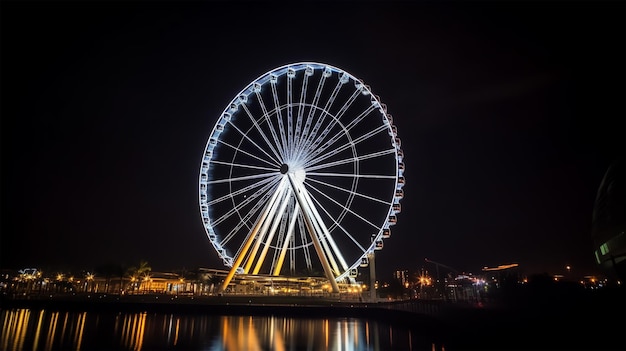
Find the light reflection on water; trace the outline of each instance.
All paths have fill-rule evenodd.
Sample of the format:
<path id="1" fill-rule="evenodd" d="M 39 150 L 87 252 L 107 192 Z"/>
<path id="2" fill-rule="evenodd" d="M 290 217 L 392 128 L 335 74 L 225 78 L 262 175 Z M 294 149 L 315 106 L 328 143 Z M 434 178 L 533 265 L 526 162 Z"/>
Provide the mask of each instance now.
<path id="1" fill-rule="evenodd" d="M 157 313 L 120 313 L 53 311 L 22 309 L 0 310 L 0 323 L 1 327 L 0 346 L 2 350 L 126 350 L 183 349 L 206 350 L 346 350 L 444 350 L 443 346 L 435 343 L 426 335 L 420 335 L 418 331 L 360 318 L 299 318 L 272 316 L 236 316 L 184 315 Z"/>

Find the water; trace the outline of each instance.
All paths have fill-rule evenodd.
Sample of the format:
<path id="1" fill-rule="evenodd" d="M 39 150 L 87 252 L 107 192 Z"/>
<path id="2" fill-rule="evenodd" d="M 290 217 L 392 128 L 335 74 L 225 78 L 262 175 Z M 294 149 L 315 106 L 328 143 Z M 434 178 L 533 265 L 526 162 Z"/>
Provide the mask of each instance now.
<path id="1" fill-rule="evenodd" d="M 1 327 L 0 344 L 1 350 L 150 350 L 344 350 L 445 350 L 444 346 L 435 342 L 433 337 L 401 325 L 392 325 L 362 318 L 299 318 L 272 316 L 232 316 L 172 314 L 143 312 L 137 313 L 56 311 L 24 309 L 0 309 L 0 323 Z"/>

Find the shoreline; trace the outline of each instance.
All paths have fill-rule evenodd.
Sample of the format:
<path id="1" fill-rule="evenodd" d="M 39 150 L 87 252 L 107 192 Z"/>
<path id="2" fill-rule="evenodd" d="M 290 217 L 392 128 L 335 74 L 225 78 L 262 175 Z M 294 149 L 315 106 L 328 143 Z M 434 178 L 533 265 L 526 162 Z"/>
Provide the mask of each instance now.
<path id="1" fill-rule="evenodd" d="M 624 289 L 619 289 L 610 293 L 540 296 L 516 295 L 482 305 L 468 303 L 421 300 L 362 302 L 325 297 L 240 295 L 210 296 L 133 295 L 88 294 L 41 296 L 0 296 L 0 309 L 22 308 L 26 309 L 77 312 L 114 313 L 156 313 L 196 315 L 235 316 L 271 316 L 293 318 L 359 318 L 407 328 L 431 335 L 452 349 L 456 346 L 466 349 L 487 349 L 482 342 L 488 339 L 497 350 L 497 340 L 519 340 L 519 348 L 532 349 L 626 350 L 626 339 L 624 335 L 626 315 Z M 568 331 L 563 335 L 557 330 Z"/>

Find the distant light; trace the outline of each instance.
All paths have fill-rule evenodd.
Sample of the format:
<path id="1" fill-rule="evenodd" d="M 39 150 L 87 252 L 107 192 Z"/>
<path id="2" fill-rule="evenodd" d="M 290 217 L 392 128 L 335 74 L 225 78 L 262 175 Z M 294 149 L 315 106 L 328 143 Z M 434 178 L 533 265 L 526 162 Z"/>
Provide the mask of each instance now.
<path id="1" fill-rule="evenodd" d="M 516 263 L 512 263 L 514 264 L 510 264 L 500 265 L 496 267 L 491 268 L 487 267 L 485 267 L 481 270 L 486 271 L 494 271 L 507 269 L 517 267 L 520 265 Z"/>

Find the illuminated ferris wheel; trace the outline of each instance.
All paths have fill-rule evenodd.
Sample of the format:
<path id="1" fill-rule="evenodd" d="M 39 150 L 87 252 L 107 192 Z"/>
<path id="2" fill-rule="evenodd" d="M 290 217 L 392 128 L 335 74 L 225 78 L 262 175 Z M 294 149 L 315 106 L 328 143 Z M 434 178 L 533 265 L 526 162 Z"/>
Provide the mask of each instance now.
<path id="1" fill-rule="evenodd" d="M 400 201 L 403 197 L 404 173 L 403 154 L 397 132 L 387 108 L 363 81 L 340 69 L 326 64 L 303 62 L 282 66 L 261 75 L 237 94 L 222 113 L 212 130 L 203 153 L 199 179 L 199 198 L 201 215 L 207 235 L 218 254 L 230 271 L 224 283 L 225 288 L 235 274 L 272 275 L 311 275 L 317 273 L 325 275 L 330 281 L 334 291 L 338 291 L 337 282 L 349 282 L 355 277 L 358 267 L 367 266 L 369 254 L 383 248 L 383 239 L 388 238 L 401 210 Z"/>

